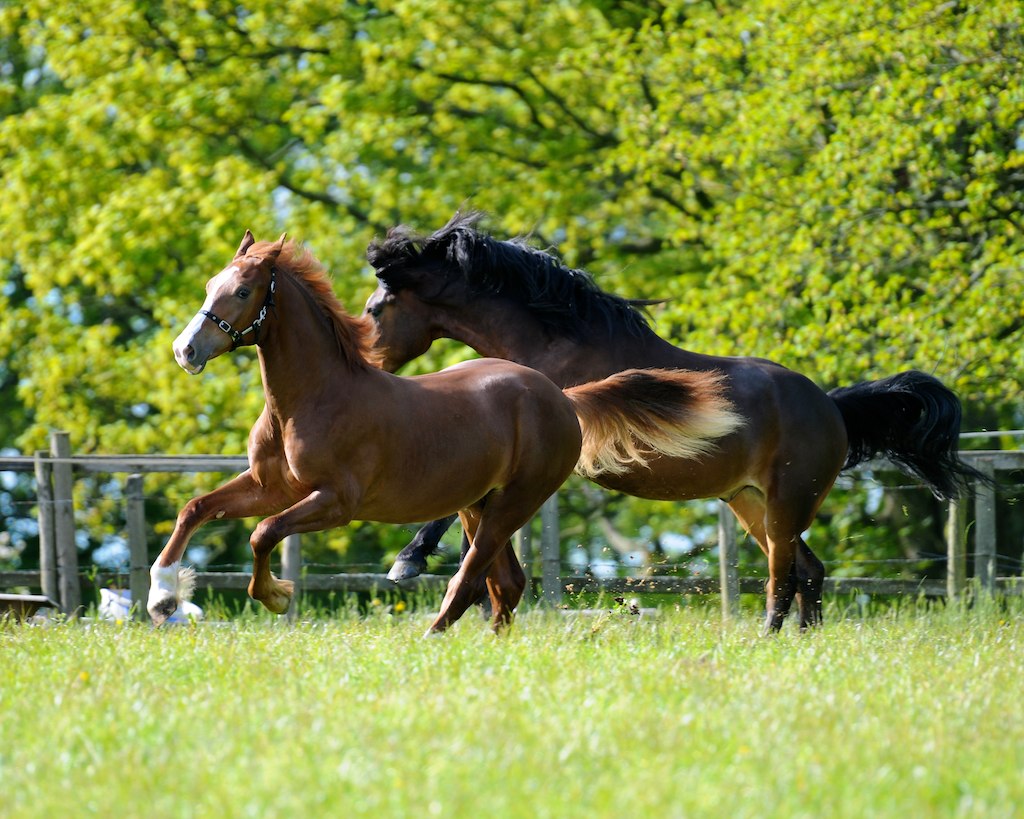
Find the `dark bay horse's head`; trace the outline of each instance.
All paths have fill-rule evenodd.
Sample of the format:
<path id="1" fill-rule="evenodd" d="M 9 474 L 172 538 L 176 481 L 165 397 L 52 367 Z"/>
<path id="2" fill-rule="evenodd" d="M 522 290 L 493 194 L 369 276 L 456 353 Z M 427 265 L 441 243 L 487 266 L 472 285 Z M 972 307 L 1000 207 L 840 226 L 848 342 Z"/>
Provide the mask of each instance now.
<path id="1" fill-rule="evenodd" d="M 245 344 L 255 343 L 269 307 L 273 305 L 274 264 L 284 245 L 285 234 L 275 243 L 257 243 L 248 229 L 231 263 L 206 283 L 206 299 L 202 307 L 173 343 L 175 359 L 182 368 L 194 375 L 201 372 L 209 360 Z"/>
<path id="2" fill-rule="evenodd" d="M 481 213 L 455 214 L 444 228 L 429 236 L 422 236 L 405 226 L 398 226 L 389 230 L 384 240 L 371 242 L 366 255 L 376 272 L 378 287 L 367 301 L 364 313 L 374 321 L 378 332 L 375 344 L 383 368 L 392 372 L 426 352 L 434 340 L 443 335 L 438 316 L 442 311 L 463 305 L 467 296 L 464 271 L 471 263 L 471 249 L 478 235 L 474 229 Z"/>
<path id="3" fill-rule="evenodd" d="M 457 213 L 441 230 L 423 236 L 402 225 L 391 229 L 383 240 L 371 243 L 366 253 L 380 284 L 366 304 L 366 314 L 376 322 L 379 333 L 375 348 L 382 354 L 385 368 L 393 370 L 425 352 L 437 337 L 455 338 L 486 354 L 468 339 L 469 334 L 478 341 L 507 340 L 509 323 L 542 342 L 563 336 L 578 343 L 608 339 L 620 332 L 639 337 L 650 331 L 641 309 L 658 301 L 626 299 L 601 290 L 587 271 L 570 268 L 553 252 L 533 247 L 525 239 L 498 240 L 476 229 L 483 215 L 477 212 Z"/>
<path id="4" fill-rule="evenodd" d="M 394 292 L 381 282 L 368 299 L 364 313 L 374 321 L 377 331 L 375 347 L 380 357 L 381 367 L 389 372 L 394 372 L 407 363 L 425 353 L 438 335 L 431 323 L 432 308 L 418 297 L 414 291 L 406 289 Z"/>

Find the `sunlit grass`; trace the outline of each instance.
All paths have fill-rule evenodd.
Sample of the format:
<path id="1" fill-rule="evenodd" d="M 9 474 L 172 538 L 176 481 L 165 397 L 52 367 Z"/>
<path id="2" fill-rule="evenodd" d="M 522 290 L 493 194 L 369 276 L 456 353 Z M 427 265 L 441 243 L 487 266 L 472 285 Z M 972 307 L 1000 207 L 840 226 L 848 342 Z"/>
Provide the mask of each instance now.
<path id="1" fill-rule="evenodd" d="M 4 816 L 650 816 L 1011 816 L 1024 801 L 1024 613 L 1016 603 L 961 612 L 907 605 L 861 618 L 832 617 L 823 630 L 804 636 L 789 628 L 776 639 L 759 639 L 755 617 L 723 628 L 713 608 L 663 609 L 656 618 L 636 618 L 623 609 L 589 617 L 531 613 L 498 639 L 473 615 L 442 638 L 422 640 L 423 616 L 343 616 L 292 625 L 263 617 L 161 630 L 139 625 L 0 626 L 0 813 Z"/>

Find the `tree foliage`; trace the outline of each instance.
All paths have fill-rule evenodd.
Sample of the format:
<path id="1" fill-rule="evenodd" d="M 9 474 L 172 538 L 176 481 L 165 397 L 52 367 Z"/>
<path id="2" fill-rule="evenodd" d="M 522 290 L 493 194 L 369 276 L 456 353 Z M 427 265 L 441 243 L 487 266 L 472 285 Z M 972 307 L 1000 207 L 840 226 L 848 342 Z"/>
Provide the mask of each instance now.
<path id="1" fill-rule="evenodd" d="M 1015 0 L 933 2 L 739 0 L 500 0 L 484 4 L 448 0 L 184 2 L 26 0 L 0 3 L 0 258 L 5 284 L 0 299 L 0 440 L 28 451 L 43 444 L 48 428 L 69 429 L 77 452 L 239 451 L 263 400 L 252 352 L 240 351 L 188 379 L 169 356 L 169 342 L 200 304 L 202 283 L 222 266 L 247 226 L 263 237 L 287 230 L 326 260 L 343 301 L 357 311 L 373 285 L 362 253 L 369 239 L 399 221 L 432 230 L 464 202 L 489 211 L 497 234 L 531 233 L 623 295 L 671 298 L 653 312 L 659 331 L 694 350 L 768 356 L 832 386 L 913 367 L 930 370 L 963 393 L 973 425 L 1016 424 L 1021 416 L 1024 216 L 1024 8 Z M 448 346 L 421 365 L 428 368 L 465 353 Z"/>

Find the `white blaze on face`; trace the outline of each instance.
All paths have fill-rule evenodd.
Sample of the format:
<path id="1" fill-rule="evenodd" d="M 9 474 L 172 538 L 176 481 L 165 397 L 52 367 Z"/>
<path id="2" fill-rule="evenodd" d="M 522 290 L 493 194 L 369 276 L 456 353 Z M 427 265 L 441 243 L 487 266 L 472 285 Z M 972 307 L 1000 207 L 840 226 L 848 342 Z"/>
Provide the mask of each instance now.
<path id="1" fill-rule="evenodd" d="M 221 280 L 229 278 L 238 272 L 238 266 L 231 265 L 212 279 L 207 288 L 207 295 L 201 309 L 189 322 L 173 343 L 172 347 L 176 361 L 182 368 L 191 374 L 197 374 L 202 371 L 209 356 L 196 348 L 196 338 L 209 318 L 201 311 L 210 311 Z M 194 360 L 190 361 L 188 353 L 191 348 L 198 354 Z"/>
<path id="2" fill-rule="evenodd" d="M 188 349 L 192 347 L 195 337 L 207 319 L 203 313 L 197 313 L 175 340 L 173 344 L 174 355 L 177 362 L 181 367 L 191 374 L 195 374 L 202 368 L 189 362 L 188 357 Z"/>

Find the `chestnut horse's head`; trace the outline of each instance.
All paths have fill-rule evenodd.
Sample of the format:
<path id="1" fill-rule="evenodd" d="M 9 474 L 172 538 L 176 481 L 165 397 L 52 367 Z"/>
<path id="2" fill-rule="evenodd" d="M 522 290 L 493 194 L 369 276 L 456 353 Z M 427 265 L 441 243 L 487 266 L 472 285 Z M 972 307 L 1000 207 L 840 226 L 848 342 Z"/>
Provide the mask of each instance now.
<path id="1" fill-rule="evenodd" d="M 258 341 L 261 326 L 273 304 L 275 282 L 274 264 L 284 245 L 285 234 L 275 243 L 257 243 L 248 229 L 231 263 L 206 283 L 206 298 L 201 309 L 174 341 L 173 348 L 176 362 L 190 374 L 200 374 L 209 360 L 237 347 Z"/>

